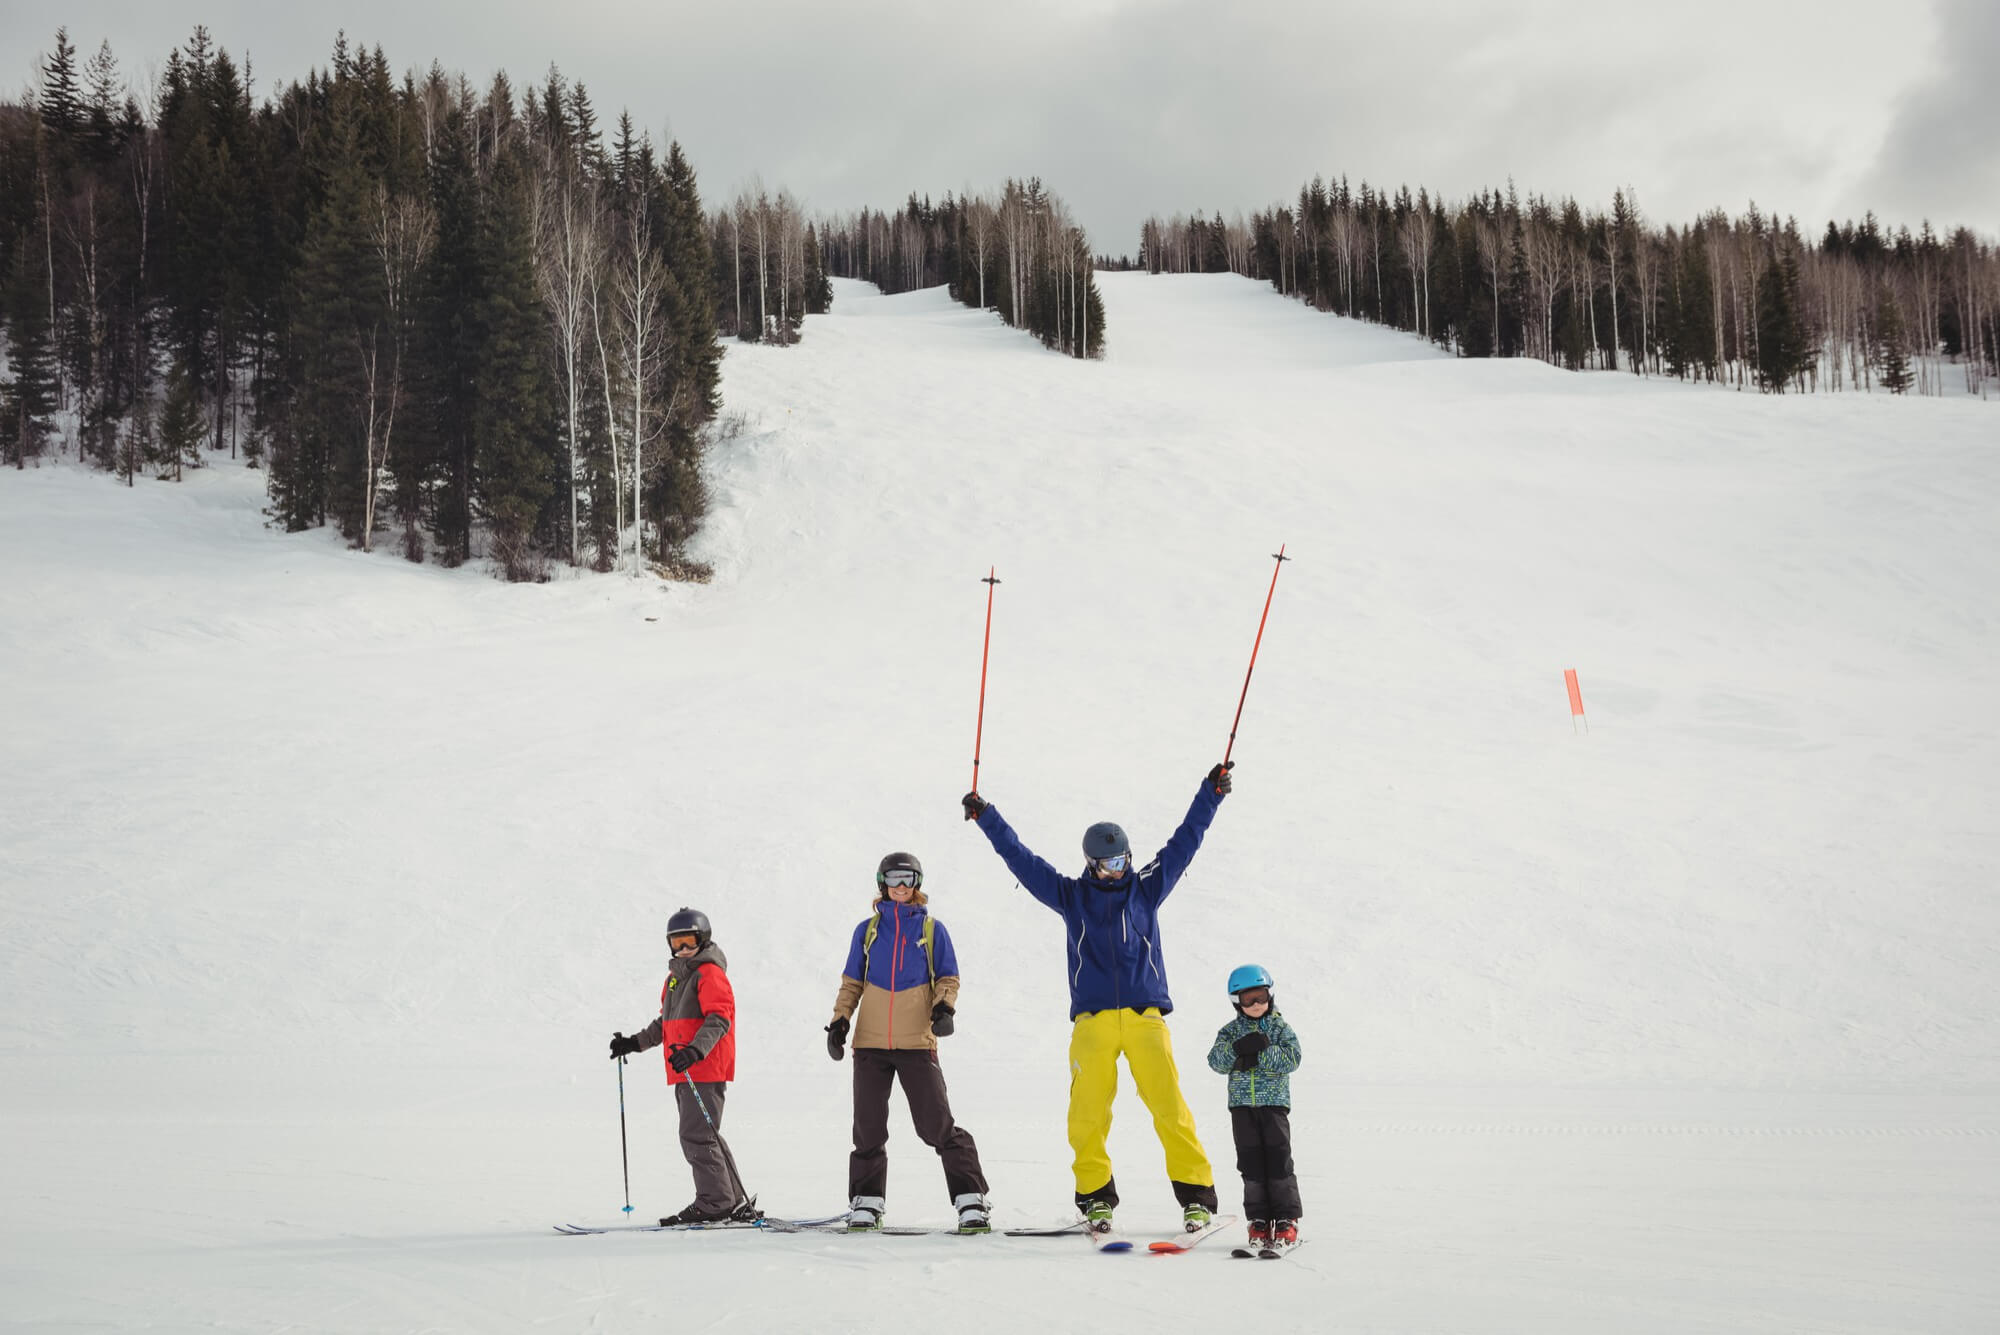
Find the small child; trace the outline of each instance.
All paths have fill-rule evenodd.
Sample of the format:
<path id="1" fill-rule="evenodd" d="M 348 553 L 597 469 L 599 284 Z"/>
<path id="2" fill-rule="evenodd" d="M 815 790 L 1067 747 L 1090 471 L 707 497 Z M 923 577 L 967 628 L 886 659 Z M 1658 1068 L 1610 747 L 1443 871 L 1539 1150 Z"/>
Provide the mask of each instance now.
<path id="1" fill-rule="evenodd" d="M 1220 1028 L 1208 1059 L 1212 1070 L 1226 1075 L 1238 1169 L 1243 1178 L 1244 1208 L 1252 1247 L 1285 1249 L 1296 1244 L 1301 1202 L 1291 1154 L 1289 1074 L 1299 1067 L 1301 1054 L 1297 1036 L 1274 1006 L 1271 975 L 1260 965 L 1243 965 L 1232 972 L 1227 982 L 1238 1017 Z"/>

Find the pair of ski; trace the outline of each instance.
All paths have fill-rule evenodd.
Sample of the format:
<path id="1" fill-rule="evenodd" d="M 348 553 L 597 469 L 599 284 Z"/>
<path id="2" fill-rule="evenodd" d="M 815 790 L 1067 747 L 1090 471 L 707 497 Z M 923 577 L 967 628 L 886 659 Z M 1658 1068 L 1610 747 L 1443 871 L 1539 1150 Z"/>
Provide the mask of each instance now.
<path id="1" fill-rule="evenodd" d="M 1147 1252 L 1157 1255 L 1180 1254 L 1189 1251 L 1216 1232 L 1237 1223 L 1236 1215 L 1216 1215 L 1207 1224 L 1197 1229 L 1187 1231 L 1172 1239 L 1156 1240 L 1148 1243 Z M 1086 1232 L 1094 1248 L 1099 1252 L 1114 1253 L 1131 1252 L 1134 1248 L 1134 1243 L 1107 1224 L 1101 1227 L 1086 1226 Z"/>
<path id="2" fill-rule="evenodd" d="M 771 1231 L 797 1231 L 845 1220 L 844 1213 L 809 1219 L 790 1220 L 761 1216 L 754 1219 L 727 1219 L 690 1223 L 669 1223 L 663 1220 L 655 1223 L 625 1223 L 605 1225 L 589 1225 L 560 1223 L 553 1226 L 558 1233 L 574 1236 L 599 1234 L 618 1231 L 662 1232 L 679 1231 L 691 1232 L 760 1229 Z"/>
<path id="3" fill-rule="evenodd" d="M 1287 1243 L 1271 1243 L 1255 1249 L 1243 1247 L 1233 1248 L 1230 1256 L 1235 1259 L 1250 1259 L 1279 1260 L 1301 1245 L 1300 1240 Z"/>
<path id="4" fill-rule="evenodd" d="M 975 1230 L 897 1226 L 891 1225 L 865 1229 L 851 1229 L 846 1226 L 847 1213 L 842 1213 L 822 1217 L 791 1219 L 764 1217 L 754 1220 L 726 1220 L 686 1224 L 642 1223 L 602 1225 L 556 1224 L 554 1229 L 563 1235 L 579 1236 L 621 1231 L 661 1232 L 682 1231 L 688 1232 L 754 1229 L 783 1233 L 817 1232 L 839 1234 L 850 1233 L 913 1236 L 943 1235 L 970 1236 L 1054 1237 L 1084 1231 L 1083 1221 L 1052 1227 Z"/>

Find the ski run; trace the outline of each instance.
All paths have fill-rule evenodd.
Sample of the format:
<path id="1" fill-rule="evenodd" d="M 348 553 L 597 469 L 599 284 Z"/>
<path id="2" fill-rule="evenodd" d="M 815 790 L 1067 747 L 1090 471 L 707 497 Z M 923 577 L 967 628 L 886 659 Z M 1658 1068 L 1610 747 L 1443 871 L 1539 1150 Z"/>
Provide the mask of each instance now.
<path id="1" fill-rule="evenodd" d="M 0 1325 L 10 1330 L 879 1330 L 911 1292 L 948 1328 L 1935 1335 L 2000 1330 L 2000 899 L 1998 417 L 1979 400 L 1752 394 L 1437 355 L 1416 339 L 1307 310 L 1244 278 L 1104 273 L 1108 356 L 1067 360 L 933 290 L 889 298 L 847 281 L 796 347 L 729 346 L 721 393 L 741 430 L 709 457 L 708 585 L 571 574 L 523 586 L 267 527 L 262 475 L 226 463 L 132 489 L 64 465 L 1 474 L 0 1107 L 10 1142 L 0 1199 Z M 627 1205 L 610 1037 L 659 1015 L 669 914 L 700 907 L 728 960 L 737 1044 L 723 1127 L 748 1193 L 829 1210 L 847 1203 L 855 1062 L 828 1060 L 828 1015 L 885 853 L 912 852 L 962 978 L 939 1060 L 956 1122 L 977 1139 L 996 1232 L 1050 1226 L 1072 1207 L 1066 924 L 1030 896 L 965 814 L 989 588 L 993 596 L 978 788 L 1029 848 L 1074 877 L 1091 822 L 1119 822 L 1141 863 L 1165 844 L 1224 749 L 1280 544 L 1286 553 L 1233 748 L 1233 786 L 1155 927 L 1174 1061 L 1225 1212 L 1243 1214 L 1224 1076 L 1207 1064 L 1239 966 L 1262 966 L 1302 1054 L 1288 1092 L 1305 1249 L 1246 1272 L 1241 1221 L 1170 1262 L 1101 1266 L 1078 1237 L 963 1239 L 941 1165 L 892 1096 L 885 1187 L 887 1237 L 766 1228 L 647 1229 L 692 1197 L 660 1048 L 626 1061 Z M 1141 1255 L 1182 1223 L 1152 1119 L 1122 1075 L 1109 1136 L 1120 1235 Z"/>

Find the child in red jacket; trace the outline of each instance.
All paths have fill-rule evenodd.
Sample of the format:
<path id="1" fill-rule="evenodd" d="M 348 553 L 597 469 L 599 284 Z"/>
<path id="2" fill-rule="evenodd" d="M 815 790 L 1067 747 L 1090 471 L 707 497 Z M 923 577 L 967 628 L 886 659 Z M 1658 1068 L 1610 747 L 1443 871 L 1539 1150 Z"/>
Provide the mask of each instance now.
<path id="1" fill-rule="evenodd" d="M 672 955 L 662 993 L 660 1014 L 638 1035 L 613 1034 L 609 1054 L 615 1059 L 665 1044 L 667 1077 L 676 1094 L 679 1111 L 679 1140 L 694 1177 L 696 1200 L 681 1211 L 660 1221 L 668 1225 L 757 1218 L 759 1213 L 744 1189 L 732 1155 L 720 1132 L 728 1081 L 733 1080 L 735 1052 L 735 1003 L 723 953 L 712 940 L 710 923 L 704 913 L 684 907 L 669 918 L 667 937 Z"/>

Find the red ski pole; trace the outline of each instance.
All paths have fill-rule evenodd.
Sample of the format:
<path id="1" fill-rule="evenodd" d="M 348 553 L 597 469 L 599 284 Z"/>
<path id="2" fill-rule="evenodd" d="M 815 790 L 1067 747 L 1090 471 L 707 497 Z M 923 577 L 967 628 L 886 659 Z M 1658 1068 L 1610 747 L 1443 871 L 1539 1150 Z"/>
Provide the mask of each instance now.
<path id="1" fill-rule="evenodd" d="M 982 653 L 982 666 L 971 792 L 977 794 L 978 786 L 980 756 L 983 739 L 983 712 L 986 689 L 988 658 L 990 651 L 990 633 L 994 588 L 999 582 L 995 576 L 993 567 L 989 567 L 989 576 L 982 580 L 989 585 L 989 593 Z"/>
<path id="2" fill-rule="evenodd" d="M 1264 607 L 1245 680 L 1235 717 L 1232 722 L 1223 765 L 1228 766 L 1249 683 L 1259 649 L 1278 575 L 1283 563 L 1289 559 L 1284 554 L 1285 546 L 1281 544 L 1280 552 L 1273 556 L 1277 563 Z"/>

